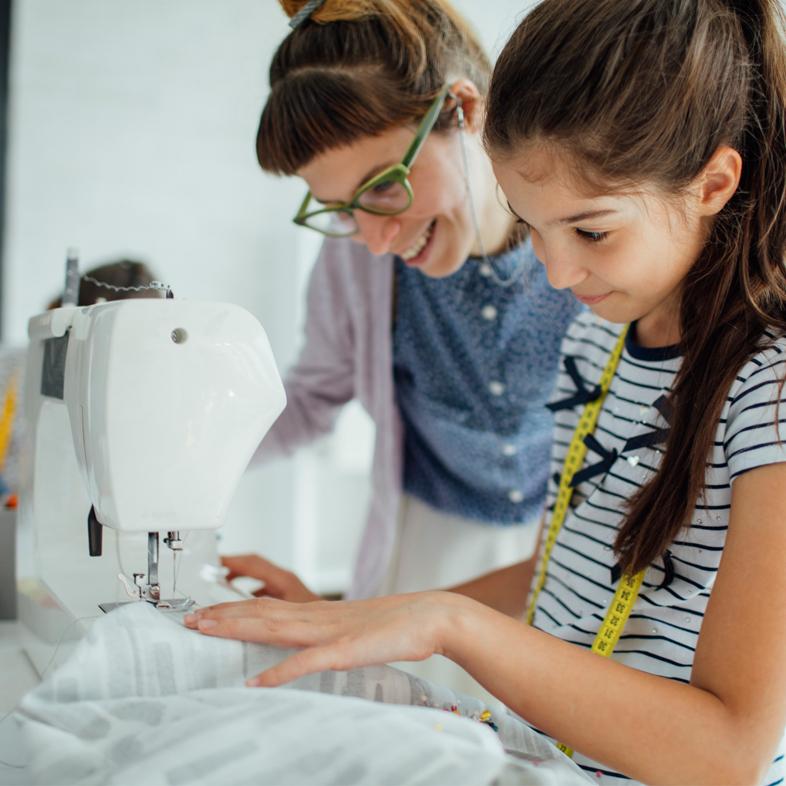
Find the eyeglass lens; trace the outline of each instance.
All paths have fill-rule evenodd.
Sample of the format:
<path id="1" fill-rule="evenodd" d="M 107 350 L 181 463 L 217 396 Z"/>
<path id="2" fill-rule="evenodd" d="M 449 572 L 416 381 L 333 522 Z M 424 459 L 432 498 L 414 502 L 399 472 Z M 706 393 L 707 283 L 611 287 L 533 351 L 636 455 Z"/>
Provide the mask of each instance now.
<path id="1" fill-rule="evenodd" d="M 328 211 L 308 216 L 305 221 L 306 225 L 323 233 L 337 236 L 352 235 L 357 232 L 357 224 L 352 214 L 344 211 Z"/>
<path id="2" fill-rule="evenodd" d="M 357 202 L 359 206 L 372 212 L 377 212 L 385 214 L 394 214 L 406 210 L 409 206 L 411 200 L 408 191 L 400 181 L 392 180 L 385 180 L 362 192 L 358 198 Z"/>

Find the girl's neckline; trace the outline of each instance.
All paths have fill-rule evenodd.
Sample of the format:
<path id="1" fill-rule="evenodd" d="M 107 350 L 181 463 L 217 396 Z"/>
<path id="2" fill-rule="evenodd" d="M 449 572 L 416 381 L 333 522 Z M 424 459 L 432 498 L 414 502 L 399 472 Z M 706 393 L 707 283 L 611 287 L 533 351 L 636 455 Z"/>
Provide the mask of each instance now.
<path id="1" fill-rule="evenodd" d="M 625 349 L 629 355 L 638 360 L 649 361 L 662 361 L 669 360 L 680 357 L 682 354 L 681 346 L 677 344 L 663 347 L 644 347 L 638 344 L 636 337 L 636 322 L 633 322 L 627 334 L 625 342 Z"/>

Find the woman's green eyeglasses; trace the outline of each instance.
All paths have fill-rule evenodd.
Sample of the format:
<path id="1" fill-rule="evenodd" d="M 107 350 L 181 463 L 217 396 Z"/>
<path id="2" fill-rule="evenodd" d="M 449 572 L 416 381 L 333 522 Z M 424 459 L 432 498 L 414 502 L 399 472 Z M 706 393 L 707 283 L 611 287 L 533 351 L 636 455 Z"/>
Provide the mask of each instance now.
<path id="1" fill-rule="evenodd" d="M 309 210 L 312 201 L 316 202 L 310 191 L 306 195 L 294 220 L 297 225 L 304 226 L 332 237 L 346 237 L 356 234 L 359 230 L 354 214 L 355 209 L 376 215 L 395 215 L 406 211 L 413 202 L 413 191 L 408 179 L 412 165 L 426 138 L 436 123 L 449 92 L 446 86 L 439 93 L 419 125 L 412 143 L 401 162 L 382 171 L 360 186 L 349 202 L 326 204 L 316 210 Z"/>

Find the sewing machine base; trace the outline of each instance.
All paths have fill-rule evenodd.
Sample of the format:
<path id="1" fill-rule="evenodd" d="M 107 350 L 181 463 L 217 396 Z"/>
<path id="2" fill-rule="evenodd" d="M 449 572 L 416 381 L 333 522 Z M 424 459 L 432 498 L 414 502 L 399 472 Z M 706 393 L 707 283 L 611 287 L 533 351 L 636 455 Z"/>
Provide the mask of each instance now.
<path id="1" fill-rule="evenodd" d="M 117 602 L 111 602 L 99 603 L 98 606 L 104 613 L 109 613 L 117 608 L 131 603 L 146 602 L 160 610 L 184 612 L 189 610 L 195 605 L 195 601 L 191 598 L 185 599 L 163 599 L 155 603 L 148 601 L 133 600 Z"/>

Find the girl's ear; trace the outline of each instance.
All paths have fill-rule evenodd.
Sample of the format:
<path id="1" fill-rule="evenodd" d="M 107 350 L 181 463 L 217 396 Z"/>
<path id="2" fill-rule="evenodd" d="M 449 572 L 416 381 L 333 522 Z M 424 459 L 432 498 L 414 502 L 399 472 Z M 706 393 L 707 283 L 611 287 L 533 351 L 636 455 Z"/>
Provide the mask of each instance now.
<path id="1" fill-rule="evenodd" d="M 483 117 L 482 119 L 484 101 L 476 85 L 470 79 L 462 78 L 451 83 L 449 89 L 451 94 L 457 98 L 460 102 L 464 117 L 464 126 L 467 131 L 472 132 L 479 132 L 482 127 Z"/>
<path id="2" fill-rule="evenodd" d="M 697 178 L 698 204 L 700 214 L 706 216 L 715 215 L 719 213 L 736 191 L 739 184 L 742 168 L 742 160 L 738 151 L 726 145 L 721 145 L 714 153 Z"/>

